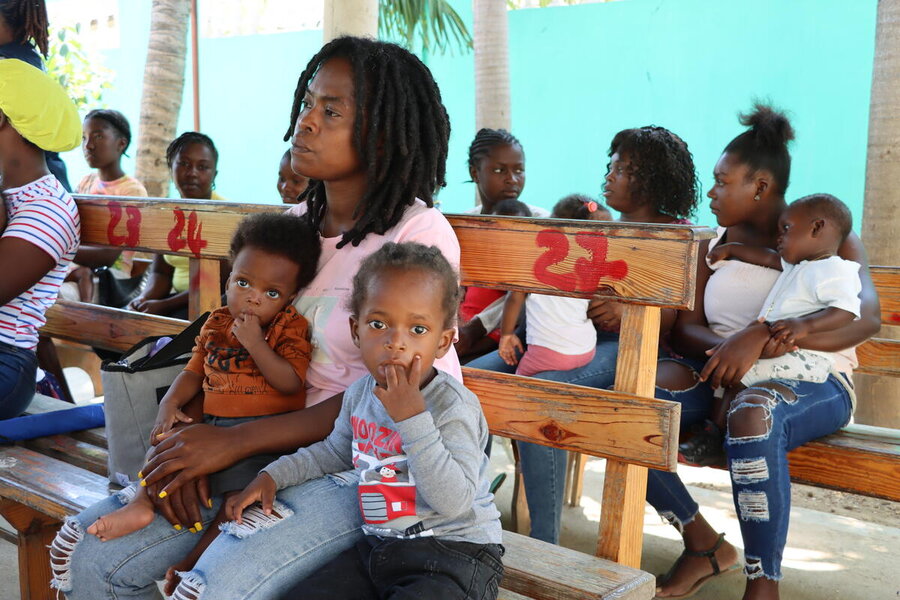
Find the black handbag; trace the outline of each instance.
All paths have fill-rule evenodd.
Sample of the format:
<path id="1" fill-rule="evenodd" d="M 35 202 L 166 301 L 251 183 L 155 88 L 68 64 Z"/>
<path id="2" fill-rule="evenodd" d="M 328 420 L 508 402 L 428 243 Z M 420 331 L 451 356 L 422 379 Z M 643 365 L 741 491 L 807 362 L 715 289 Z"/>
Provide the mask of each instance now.
<path id="1" fill-rule="evenodd" d="M 138 276 L 120 279 L 115 276 L 109 268 L 102 267 L 94 270 L 94 272 L 98 279 L 98 304 L 115 308 L 123 308 L 140 294 L 149 276 L 148 272 Z"/>

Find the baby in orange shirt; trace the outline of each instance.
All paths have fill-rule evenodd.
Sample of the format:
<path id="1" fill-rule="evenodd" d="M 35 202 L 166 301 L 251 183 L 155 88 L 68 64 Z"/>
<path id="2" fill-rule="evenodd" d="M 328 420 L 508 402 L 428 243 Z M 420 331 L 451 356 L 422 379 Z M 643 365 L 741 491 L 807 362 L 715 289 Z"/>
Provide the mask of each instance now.
<path id="1" fill-rule="evenodd" d="M 279 214 L 261 213 L 249 217 L 240 224 L 231 242 L 232 270 L 226 286 L 227 306 L 213 311 L 201 330 L 190 361 L 160 401 L 158 416 L 151 434 L 151 444 L 179 422 L 191 423 L 194 419 L 182 410 L 202 391 L 204 422 L 220 426 L 230 426 L 254 418 L 298 410 L 304 407 L 306 374 L 311 352 L 308 321 L 291 305 L 297 295 L 314 277 L 321 249 L 318 235 L 303 218 Z M 154 506 L 145 488 L 133 485 L 119 493 L 126 505 L 94 522 L 86 531 L 105 541 L 121 537 L 147 526 L 155 516 Z M 241 491 L 275 456 L 266 455 L 250 458 L 210 477 L 212 495 Z M 176 565 L 177 570 L 187 570 L 218 533 L 217 524 L 223 520 L 219 514 L 188 559 Z M 188 526 L 192 533 L 204 528 L 199 522 Z M 166 579 L 173 589 L 174 569 L 170 569 Z"/>

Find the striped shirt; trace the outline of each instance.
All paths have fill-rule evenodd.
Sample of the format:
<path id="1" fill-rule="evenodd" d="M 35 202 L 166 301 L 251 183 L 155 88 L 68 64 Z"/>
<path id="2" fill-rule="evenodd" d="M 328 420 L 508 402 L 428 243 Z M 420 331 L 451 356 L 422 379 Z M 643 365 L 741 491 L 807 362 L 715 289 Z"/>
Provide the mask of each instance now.
<path id="1" fill-rule="evenodd" d="M 44 313 L 56 300 L 60 286 L 79 246 L 80 238 L 80 220 L 77 207 L 73 199 L 54 176 L 48 175 L 22 187 L 4 190 L 8 224 L 1 237 L 18 238 L 34 245 L 49 255 L 57 264 L 33 286 L 0 308 L 0 342 L 32 350 L 37 346 L 37 331 L 46 321 Z"/>

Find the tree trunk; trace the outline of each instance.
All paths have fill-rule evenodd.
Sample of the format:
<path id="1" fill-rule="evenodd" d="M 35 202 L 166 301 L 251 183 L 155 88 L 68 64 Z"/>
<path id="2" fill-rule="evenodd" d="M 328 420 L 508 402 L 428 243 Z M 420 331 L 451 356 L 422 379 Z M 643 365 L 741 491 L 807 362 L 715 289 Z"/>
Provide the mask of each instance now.
<path id="1" fill-rule="evenodd" d="M 324 7 L 323 30 L 323 44 L 343 35 L 377 38 L 378 34 L 378 0 L 325 0 Z"/>
<path id="2" fill-rule="evenodd" d="M 143 183 L 151 197 L 165 197 L 168 191 L 169 172 L 165 160 L 165 149 L 174 137 L 183 94 L 188 25 L 190 4 L 189 0 L 153 0 L 151 11 L 151 23 L 147 56 L 143 81 L 139 133 L 136 156 L 136 177 Z"/>
<path id="3" fill-rule="evenodd" d="M 473 36 L 475 60 L 476 120 L 476 130 L 485 127 L 511 129 L 510 107 L 510 88 L 508 42 L 508 28 L 506 0 L 473 0 Z"/>
<path id="4" fill-rule="evenodd" d="M 864 210 L 862 228 L 862 235 L 871 265 L 900 265 L 900 138 L 900 0 L 878 0 L 876 39 L 870 110 Z M 857 422 L 881 426 L 900 428 L 900 379 L 888 377 L 858 377 L 860 402 L 856 412 Z M 900 338 L 896 327 L 883 326 L 879 337 Z"/>
<path id="5" fill-rule="evenodd" d="M 508 17 L 506 0 L 473 0 L 473 40 L 475 64 L 476 131 L 484 127 L 511 130 L 511 113 L 508 38 Z M 476 205 L 480 202 L 476 188 Z"/>

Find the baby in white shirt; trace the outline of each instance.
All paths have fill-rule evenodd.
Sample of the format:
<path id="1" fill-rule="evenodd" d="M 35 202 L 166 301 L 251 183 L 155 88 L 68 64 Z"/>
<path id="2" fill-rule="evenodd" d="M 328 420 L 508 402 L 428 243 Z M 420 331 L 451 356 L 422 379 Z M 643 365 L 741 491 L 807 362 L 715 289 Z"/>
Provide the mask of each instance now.
<path id="1" fill-rule="evenodd" d="M 721 244 L 708 253 L 710 263 L 731 259 L 783 271 L 768 294 L 757 320 L 768 324 L 772 338 L 794 347 L 792 351 L 776 358 L 758 359 L 741 379 L 741 384 L 727 388 L 714 402 L 712 414 L 713 434 L 721 438 L 729 405 L 738 392 L 759 383 L 775 379 L 799 380 L 820 383 L 826 381 L 835 362 L 833 353 L 798 348 L 796 344 L 811 334 L 836 330 L 859 318 L 861 283 L 859 277 L 860 264 L 837 257 L 837 250 L 850 232 L 853 218 L 844 203 L 830 194 L 814 194 L 795 201 L 782 214 L 779 220 L 778 251 L 732 243 Z M 693 439 L 679 447 L 683 458 L 691 463 L 708 464 L 708 453 L 699 446 L 715 447 L 715 443 Z"/>

